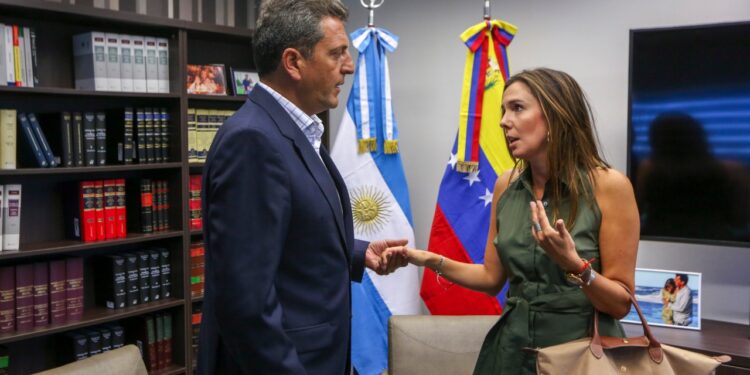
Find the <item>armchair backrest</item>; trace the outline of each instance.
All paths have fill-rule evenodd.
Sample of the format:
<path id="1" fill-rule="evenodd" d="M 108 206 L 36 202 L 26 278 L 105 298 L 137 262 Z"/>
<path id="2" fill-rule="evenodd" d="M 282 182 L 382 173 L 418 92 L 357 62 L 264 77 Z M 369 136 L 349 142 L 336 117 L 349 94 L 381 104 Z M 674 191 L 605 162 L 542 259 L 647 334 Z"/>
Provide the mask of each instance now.
<path id="1" fill-rule="evenodd" d="M 490 328 L 498 321 L 499 316 L 445 316 L 415 315 L 413 316 L 392 316 L 389 321 L 389 362 L 388 375 L 395 375 L 449 374 L 453 375 L 472 374 L 480 350 L 485 337 Z"/>

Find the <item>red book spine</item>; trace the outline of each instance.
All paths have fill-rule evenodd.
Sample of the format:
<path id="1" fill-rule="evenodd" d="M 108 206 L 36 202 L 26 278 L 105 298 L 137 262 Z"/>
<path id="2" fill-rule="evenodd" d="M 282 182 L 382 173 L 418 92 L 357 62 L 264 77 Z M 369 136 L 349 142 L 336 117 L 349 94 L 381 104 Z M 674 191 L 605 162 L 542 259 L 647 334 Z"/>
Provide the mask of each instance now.
<path id="1" fill-rule="evenodd" d="M 48 262 L 39 262 L 33 264 L 34 283 L 33 290 L 33 307 L 34 327 L 40 327 L 45 326 L 49 324 L 49 277 Z"/>
<path id="2" fill-rule="evenodd" d="M 191 244 L 190 255 L 190 288 L 192 297 L 198 297 L 204 295 L 204 284 L 205 250 L 202 242 Z"/>
<path id="3" fill-rule="evenodd" d="M 0 333 L 13 332 L 15 329 L 15 267 L 10 266 L 0 268 Z"/>
<path id="4" fill-rule="evenodd" d="M 95 196 L 96 230 L 96 234 L 97 240 L 103 240 L 107 239 L 106 236 L 105 224 L 104 203 L 104 193 L 103 180 L 96 180 L 95 183 Z"/>
<path id="5" fill-rule="evenodd" d="M 127 233 L 126 210 L 126 200 L 125 179 L 116 179 L 116 214 L 117 236 L 120 238 L 125 238 Z"/>
<path id="6" fill-rule="evenodd" d="M 96 241 L 96 215 L 95 208 L 96 204 L 95 200 L 95 189 L 94 182 L 90 181 L 82 181 L 80 184 L 80 203 L 81 231 L 82 229 L 81 237 L 84 242 Z"/>
<path id="7" fill-rule="evenodd" d="M 65 260 L 66 268 L 66 309 L 68 321 L 76 321 L 82 319 L 84 305 L 83 274 L 83 258 L 69 258 Z"/>
<path id="8" fill-rule="evenodd" d="M 66 260 L 54 260 L 49 262 L 49 287 L 50 309 L 50 324 L 58 324 L 66 322 L 66 279 Z"/>
<path id="9" fill-rule="evenodd" d="M 105 238 L 108 240 L 117 238 L 117 204 L 116 199 L 117 197 L 116 180 L 104 180 L 103 184 L 104 198 L 104 208 L 105 230 Z"/>
<path id="10" fill-rule="evenodd" d="M 33 268 L 33 264 L 16 265 L 16 327 L 17 331 L 23 331 L 33 328 L 33 285 L 34 281 Z"/>
<path id="11" fill-rule="evenodd" d="M 189 182 L 189 197 L 190 223 L 191 229 L 202 229 L 201 199 L 201 175 L 191 175 Z"/>

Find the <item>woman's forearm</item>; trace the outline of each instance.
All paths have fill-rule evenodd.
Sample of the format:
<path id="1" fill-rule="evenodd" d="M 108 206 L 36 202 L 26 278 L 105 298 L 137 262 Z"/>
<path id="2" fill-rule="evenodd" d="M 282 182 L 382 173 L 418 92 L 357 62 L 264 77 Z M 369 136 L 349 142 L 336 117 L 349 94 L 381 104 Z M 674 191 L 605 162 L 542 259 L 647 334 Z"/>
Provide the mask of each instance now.
<path id="1" fill-rule="evenodd" d="M 481 264 L 473 264 L 455 261 L 436 253 L 426 252 L 427 256 L 425 262 L 425 266 L 436 272 L 440 272 L 445 279 L 469 289 L 495 296 L 502 288 L 504 282 L 504 278 L 501 272 L 497 273 L 489 271 L 485 265 Z"/>

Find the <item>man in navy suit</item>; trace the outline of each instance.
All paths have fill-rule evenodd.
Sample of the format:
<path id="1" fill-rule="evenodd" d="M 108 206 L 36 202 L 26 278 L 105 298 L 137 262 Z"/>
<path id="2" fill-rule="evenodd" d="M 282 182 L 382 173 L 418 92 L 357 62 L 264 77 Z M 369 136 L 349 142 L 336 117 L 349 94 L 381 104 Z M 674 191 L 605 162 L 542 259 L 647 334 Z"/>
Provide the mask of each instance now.
<path id="1" fill-rule="evenodd" d="M 344 26 L 348 11 L 339 0 L 268 0 L 263 3 L 254 38 L 254 58 L 261 81 L 251 92 L 247 101 L 219 130 L 211 147 L 203 173 L 204 240 L 206 245 L 206 287 L 200 336 L 198 374 L 318 374 L 323 375 L 348 374 L 350 366 L 350 282 L 361 280 L 365 265 L 383 275 L 406 263 L 404 257 L 385 252 L 386 247 L 406 245 L 406 240 L 376 241 L 367 243 L 354 240 L 350 200 L 342 178 L 321 142 L 323 124 L 315 114 L 336 107 L 345 75 L 353 73 L 353 63 L 348 48 L 349 41 Z"/>

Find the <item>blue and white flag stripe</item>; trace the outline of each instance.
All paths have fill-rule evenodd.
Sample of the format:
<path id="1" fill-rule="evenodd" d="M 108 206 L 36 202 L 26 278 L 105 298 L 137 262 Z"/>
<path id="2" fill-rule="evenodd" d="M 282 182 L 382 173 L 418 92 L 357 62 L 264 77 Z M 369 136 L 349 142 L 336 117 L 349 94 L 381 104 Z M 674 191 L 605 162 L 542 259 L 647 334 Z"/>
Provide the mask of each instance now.
<path id="1" fill-rule="evenodd" d="M 386 52 L 392 52 L 398 47 L 398 37 L 383 29 L 370 27 L 357 29 L 352 35 L 353 44 L 360 54 L 354 78 L 352 94 L 357 102 L 356 111 L 352 113 L 358 134 L 358 139 L 377 139 L 396 140 L 398 136 L 395 118 L 393 114 Z M 373 125 L 377 122 L 382 123 L 379 137 L 377 127 Z"/>
<path id="2" fill-rule="evenodd" d="M 364 54 L 360 54 L 358 67 L 364 67 L 355 76 L 355 82 L 347 102 L 347 107 L 334 143 L 331 154 L 349 189 L 353 212 L 356 238 L 363 240 L 391 239 L 406 238 L 412 247 L 414 243 L 413 226 L 407 185 L 399 153 L 386 154 L 383 147 L 384 137 L 377 137 L 377 148 L 372 152 L 358 153 L 358 140 L 366 113 L 369 120 L 369 131 L 373 134 L 381 134 L 388 121 L 382 116 L 373 116 L 374 113 L 385 113 L 393 120 L 393 110 L 390 104 L 390 82 L 380 77 L 388 69 L 369 69 Z M 386 276 L 379 276 L 368 269 L 361 283 L 352 283 L 352 362 L 361 375 L 377 375 L 387 368 L 387 322 L 391 315 L 420 314 L 421 308 L 417 268 L 411 265 Z M 375 30 L 367 33 L 360 29 L 351 36 L 356 46 L 372 43 L 376 35 L 391 35 L 381 29 L 370 28 Z M 367 85 L 367 81 L 385 83 L 378 89 L 371 89 L 379 85 Z M 363 80 L 368 101 L 362 101 Z M 391 133 L 395 134 L 395 121 L 390 121 L 394 128 Z M 365 69 L 368 73 L 360 76 Z"/>

